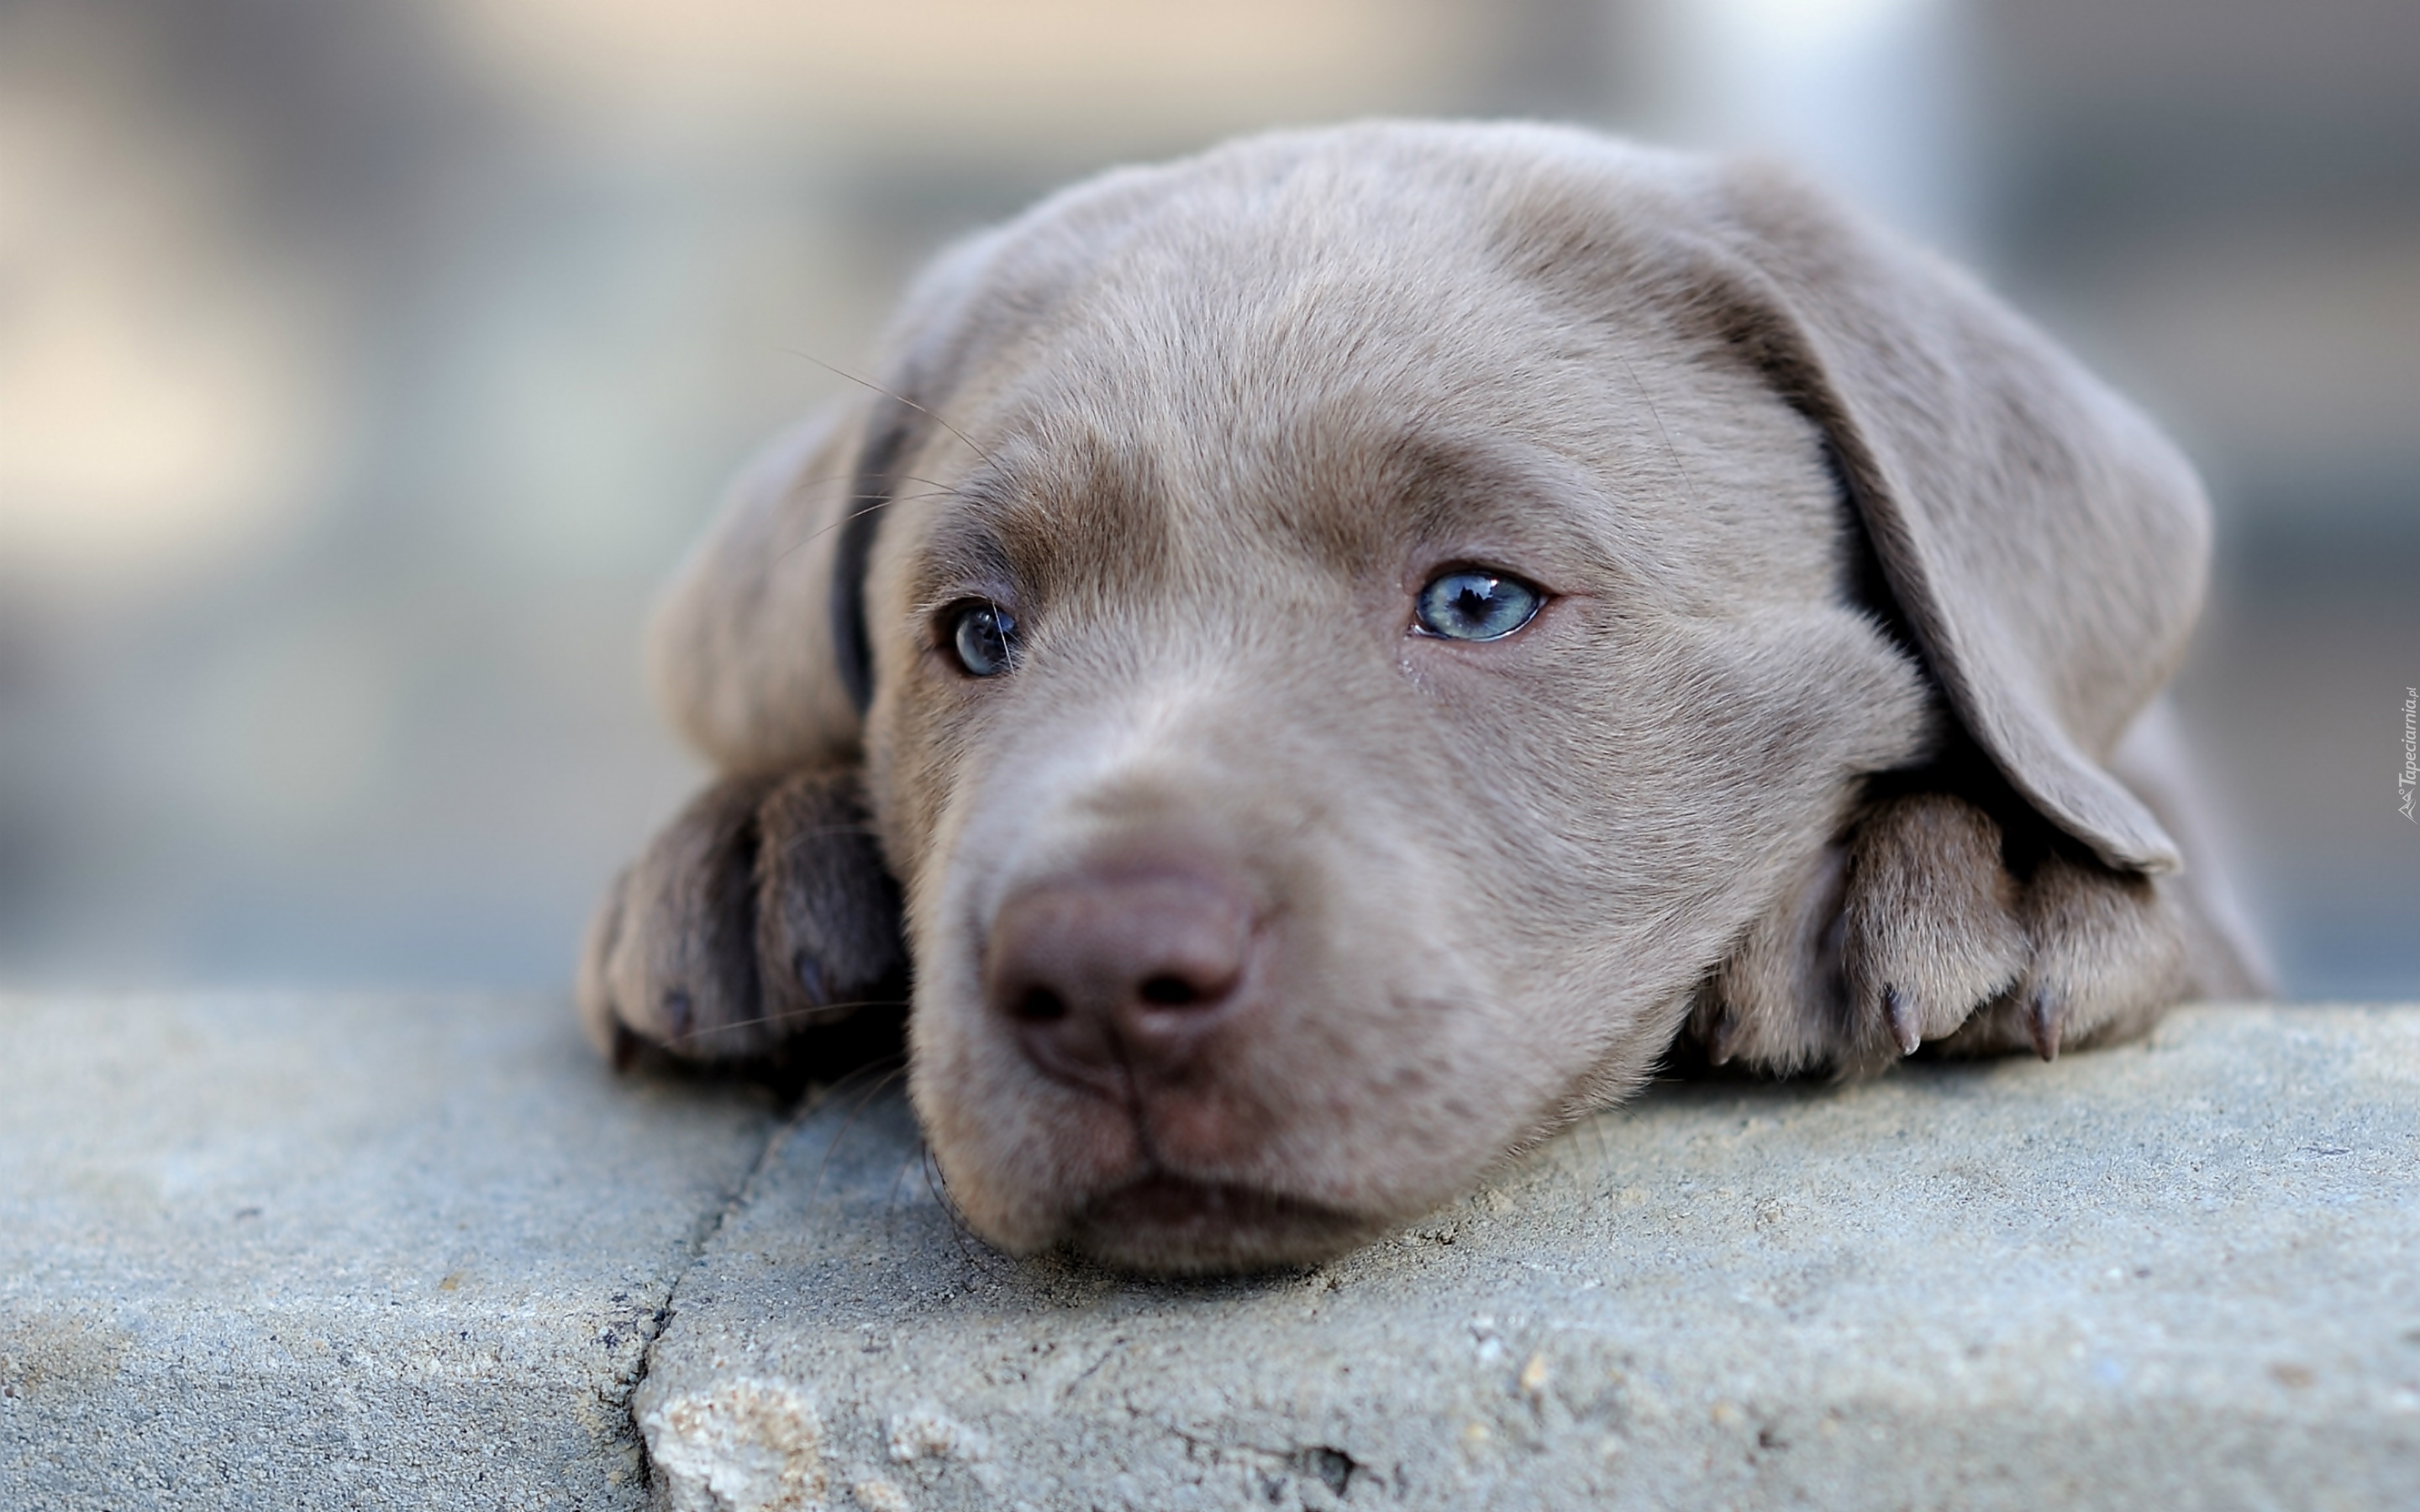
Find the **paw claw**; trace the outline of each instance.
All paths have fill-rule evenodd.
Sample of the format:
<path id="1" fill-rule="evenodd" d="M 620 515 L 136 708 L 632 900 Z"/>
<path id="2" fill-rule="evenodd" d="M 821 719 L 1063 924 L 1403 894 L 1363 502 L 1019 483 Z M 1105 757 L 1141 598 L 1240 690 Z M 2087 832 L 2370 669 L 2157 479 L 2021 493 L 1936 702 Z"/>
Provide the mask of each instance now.
<path id="1" fill-rule="evenodd" d="M 1707 1041 L 1707 1054 L 1710 1064 L 1716 1067 L 1728 1065 L 1735 1055 L 1744 1026 L 1737 1015 L 1726 1012 L 1716 1021 Z"/>
<path id="2" fill-rule="evenodd" d="M 1903 1055 L 1913 1055 L 1922 1042 L 1919 1016 L 1894 985 L 1885 984 L 1882 995 L 1883 1012 L 1891 1034 Z"/>
<path id="3" fill-rule="evenodd" d="M 826 975 L 821 962 L 814 954 L 802 949 L 795 953 L 793 963 L 794 976 L 812 1007 L 819 1009 L 829 1006 L 830 999 Z"/>
<path id="4" fill-rule="evenodd" d="M 2056 1059 L 2065 1016 L 2064 1004 L 2046 989 L 2038 989 L 2029 999 L 2025 1013 L 2025 1020 L 2032 1045 L 2041 1059 L 2047 1062 Z"/>

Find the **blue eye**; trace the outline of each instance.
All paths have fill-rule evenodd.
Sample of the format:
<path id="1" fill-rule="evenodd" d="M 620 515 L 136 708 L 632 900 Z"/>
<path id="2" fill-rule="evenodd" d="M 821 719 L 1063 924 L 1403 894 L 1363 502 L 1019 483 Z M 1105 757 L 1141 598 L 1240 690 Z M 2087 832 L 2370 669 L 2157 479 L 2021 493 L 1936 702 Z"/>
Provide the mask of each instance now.
<path id="1" fill-rule="evenodd" d="M 1465 568 L 1443 573 L 1420 589 L 1415 606 L 1419 630 L 1441 638 L 1469 641 L 1497 640 L 1519 630 L 1534 617 L 1545 599 L 1539 590 L 1517 579 L 1487 570 Z"/>
<path id="2" fill-rule="evenodd" d="M 1013 615 L 990 601 L 968 601 L 954 608 L 950 618 L 950 649 L 964 672 L 978 678 L 991 677 L 1009 670 L 1017 643 L 1017 625 Z"/>

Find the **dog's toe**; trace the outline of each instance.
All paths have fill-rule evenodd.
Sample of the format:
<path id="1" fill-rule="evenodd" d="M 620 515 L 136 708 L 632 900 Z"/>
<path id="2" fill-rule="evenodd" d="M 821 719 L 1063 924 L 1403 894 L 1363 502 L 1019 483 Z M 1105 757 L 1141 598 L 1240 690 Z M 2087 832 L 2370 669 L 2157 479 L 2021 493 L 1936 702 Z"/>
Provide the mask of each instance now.
<path id="1" fill-rule="evenodd" d="M 2194 989 L 2186 919 L 2164 881 L 2054 854 L 2042 857 L 2024 889 L 2020 908 L 2031 948 L 2024 977 L 2004 998 L 1943 1045 L 1951 1053 L 1991 1053 L 2029 1048 L 2047 1060 L 2064 1047 L 2119 1041 L 2148 1032 L 2163 1011 Z"/>
<path id="2" fill-rule="evenodd" d="M 763 1011 L 770 1026 L 784 1033 L 840 1023 L 865 1010 L 894 1011 L 901 1008 L 907 962 L 900 926 L 900 898 L 883 859 L 854 771 L 803 773 L 782 781 L 759 806 L 754 927 Z"/>
<path id="3" fill-rule="evenodd" d="M 1845 1070 L 1867 1069 L 1958 1033 L 1977 1010 L 2005 994 L 2027 968 L 2029 933 L 2020 917 L 2021 894 L 2003 863 L 2000 827 L 1979 809 L 1947 794 L 1927 793 L 1887 799 L 1864 819 L 1852 841 L 1842 911 L 1844 965 L 1848 1002 L 1838 1065 Z"/>
<path id="4" fill-rule="evenodd" d="M 906 964 L 896 888 L 884 868 L 853 770 L 830 770 L 720 781 L 696 797 L 613 883 L 591 927 L 577 981 L 581 1011 L 593 1041 L 625 1065 L 640 1044 L 691 1061 L 759 1060 L 787 1052 L 870 1006 L 896 1015 L 904 1005 Z M 807 1060 L 857 1059 L 876 1052 L 884 1037 L 859 1023 Z"/>
<path id="5" fill-rule="evenodd" d="M 719 782 L 694 799 L 616 881 L 593 927 L 580 980 L 582 1012 L 594 1038 L 613 1046 L 619 1029 L 685 1058 L 718 1059 L 756 1054 L 767 1044 L 754 958 L 756 812 L 771 783 L 753 778 Z"/>

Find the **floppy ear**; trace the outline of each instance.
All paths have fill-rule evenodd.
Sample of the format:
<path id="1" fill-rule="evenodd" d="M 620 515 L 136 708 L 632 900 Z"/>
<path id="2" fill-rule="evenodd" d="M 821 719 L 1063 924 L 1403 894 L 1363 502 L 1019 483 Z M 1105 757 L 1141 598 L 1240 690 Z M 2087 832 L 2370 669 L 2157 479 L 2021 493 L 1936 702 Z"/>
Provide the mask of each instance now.
<path id="1" fill-rule="evenodd" d="M 866 566 L 887 506 L 905 488 L 929 486 L 899 471 L 928 434 L 952 429 L 939 416 L 971 349 L 1017 317 L 1032 319 L 1031 291 L 1009 291 L 985 312 L 977 289 L 1009 227 L 967 238 L 937 255 L 911 285 L 883 341 L 885 384 L 863 383 L 865 394 L 831 406 L 774 440 L 747 468 L 659 608 L 648 639 L 649 677 L 660 705 L 677 730 L 729 775 L 856 763 L 874 688 L 863 602 Z"/>
<path id="2" fill-rule="evenodd" d="M 864 428 L 872 404 L 858 402 L 828 408 L 768 444 L 735 484 L 709 532 L 684 564 L 658 609 L 647 640 L 648 674 L 658 701 L 675 729 L 726 774 L 755 774 L 854 764 L 857 760 L 861 720 L 840 665 L 833 609 L 834 580 L 845 575 L 844 548 L 854 544 L 851 519 L 881 501 L 861 499 Z"/>
<path id="3" fill-rule="evenodd" d="M 2209 556 L 2208 505 L 2190 466 L 2144 417 L 1964 275 L 1851 219 L 1821 197 L 1768 168 L 1728 168 L 1716 193 L 1715 231 L 1725 293 L 1712 313 L 1829 438 L 1900 609 L 1961 722 L 2022 796 L 2112 867 L 2156 873 L 2180 865 L 2178 844 L 2106 765 L 2120 738 L 2177 667 L 2201 603 Z"/>

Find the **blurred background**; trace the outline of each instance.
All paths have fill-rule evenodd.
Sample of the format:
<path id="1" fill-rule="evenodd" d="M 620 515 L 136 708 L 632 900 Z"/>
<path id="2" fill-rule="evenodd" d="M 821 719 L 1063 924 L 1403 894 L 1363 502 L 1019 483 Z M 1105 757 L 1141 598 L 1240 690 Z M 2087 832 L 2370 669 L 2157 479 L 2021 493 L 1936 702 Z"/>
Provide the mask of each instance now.
<path id="1" fill-rule="evenodd" d="M 651 717 L 636 672 L 648 599 L 752 442 L 838 388 L 904 280 L 927 250 L 1072 177 L 1257 127 L 1384 113 L 1549 116 L 1789 156 L 1904 228 L 1960 255 L 2165 421 L 2203 466 L 2222 512 L 2219 593 L 2181 687 L 2187 721 L 2233 829 L 2242 881 L 2293 995 L 2420 995 L 2420 827 L 2397 813 L 2405 688 L 2420 683 L 2420 7 L 2410 0 L 0 0 L 0 982 L 563 985 L 597 890 L 702 775 Z"/>

